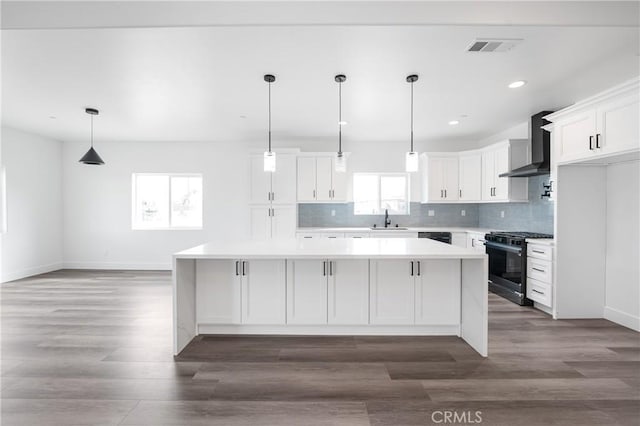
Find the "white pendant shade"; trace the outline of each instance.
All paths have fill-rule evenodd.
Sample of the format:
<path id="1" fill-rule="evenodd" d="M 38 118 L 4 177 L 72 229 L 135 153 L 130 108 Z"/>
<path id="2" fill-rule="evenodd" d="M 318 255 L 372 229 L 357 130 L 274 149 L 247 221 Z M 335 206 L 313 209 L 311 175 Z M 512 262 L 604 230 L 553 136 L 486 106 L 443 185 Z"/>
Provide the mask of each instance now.
<path id="1" fill-rule="evenodd" d="M 275 172 L 276 170 L 276 153 L 271 151 L 265 151 L 264 154 L 264 171 L 267 172 Z"/>
<path id="2" fill-rule="evenodd" d="M 336 154 L 335 163 L 335 171 L 343 173 L 346 172 L 347 165 L 347 161 L 346 154 L 344 153 L 338 153 Z"/>
<path id="3" fill-rule="evenodd" d="M 406 172 L 417 172 L 419 169 L 419 156 L 417 152 L 407 152 L 406 155 Z"/>

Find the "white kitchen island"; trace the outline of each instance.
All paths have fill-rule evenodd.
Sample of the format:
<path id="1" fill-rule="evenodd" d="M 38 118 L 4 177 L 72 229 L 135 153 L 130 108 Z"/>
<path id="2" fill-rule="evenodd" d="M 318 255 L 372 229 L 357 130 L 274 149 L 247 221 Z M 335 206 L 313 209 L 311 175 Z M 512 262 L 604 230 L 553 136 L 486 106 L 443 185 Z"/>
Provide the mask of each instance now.
<path id="1" fill-rule="evenodd" d="M 487 356 L 488 339 L 487 332 L 487 254 L 426 239 L 404 238 L 393 239 L 369 238 L 365 239 L 287 240 L 255 241 L 204 244 L 173 255 L 174 337 L 174 352 L 177 356 L 193 338 L 200 334 L 377 335 L 453 335 L 461 337 L 482 356 Z"/>

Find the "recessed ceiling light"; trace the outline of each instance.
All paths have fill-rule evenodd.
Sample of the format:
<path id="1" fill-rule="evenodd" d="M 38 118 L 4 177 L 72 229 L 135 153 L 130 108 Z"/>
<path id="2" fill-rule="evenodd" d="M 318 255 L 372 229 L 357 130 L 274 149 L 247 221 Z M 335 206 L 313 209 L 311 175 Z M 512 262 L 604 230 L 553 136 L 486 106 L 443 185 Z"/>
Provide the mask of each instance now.
<path id="1" fill-rule="evenodd" d="M 457 120 L 452 120 L 448 122 L 448 124 L 453 126 L 454 125 L 458 125 L 459 123 L 459 121 Z"/>
<path id="2" fill-rule="evenodd" d="M 342 126 L 342 125 L 346 125 L 349 123 L 346 121 L 339 121 L 338 124 Z"/>
<path id="3" fill-rule="evenodd" d="M 519 88 L 525 85 L 527 82 L 523 80 L 517 80 L 519 81 L 515 81 L 509 84 L 508 87 L 513 89 L 514 88 Z"/>
<path id="4" fill-rule="evenodd" d="M 51 115 L 53 116 L 49 116 L 48 118 L 53 120 L 57 118 L 58 117 Z"/>
<path id="5" fill-rule="evenodd" d="M 245 116 L 247 115 L 240 115 L 239 118 L 244 119 L 248 118 Z"/>

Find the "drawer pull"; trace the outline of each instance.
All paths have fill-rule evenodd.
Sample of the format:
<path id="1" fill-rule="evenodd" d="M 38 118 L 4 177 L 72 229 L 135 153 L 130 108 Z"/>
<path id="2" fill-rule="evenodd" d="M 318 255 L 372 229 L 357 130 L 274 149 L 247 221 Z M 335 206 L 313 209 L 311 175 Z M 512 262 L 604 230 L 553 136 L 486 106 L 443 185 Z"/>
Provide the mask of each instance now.
<path id="1" fill-rule="evenodd" d="M 544 293 L 539 291 L 535 289 L 532 289 L 532 291 L 539 294 L 544 295 Z"/>
<path id="2" fill-rule="evenodd" d="M 532 252 L 541 254 L 545 254 L 545 252 L 544 251 L 540 251 L 538 250 L 532 249 Z"/>
<path id="3" fill-rule="evenodd" d="M 546 271 L 538 268 L 532 267 L 533 270 L 544 273 Z"/>

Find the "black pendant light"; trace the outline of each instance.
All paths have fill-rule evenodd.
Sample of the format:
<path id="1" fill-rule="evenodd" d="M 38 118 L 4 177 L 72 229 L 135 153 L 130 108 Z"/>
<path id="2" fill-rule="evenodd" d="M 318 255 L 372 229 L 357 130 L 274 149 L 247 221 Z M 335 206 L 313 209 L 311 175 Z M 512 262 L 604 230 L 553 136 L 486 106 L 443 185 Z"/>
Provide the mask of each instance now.
<path id="1" fill-rule="evenodd" d="M 276 80 L 275 76 L 267 73 L 264 77 L 264 81 L 268 83 L 268 150 L 264 152 L 264 164 L 263 168 L 265 172 L 276 172 L 276 156 L 275 152 L 272 152 L 271 145 L 271 84 Z"/>
<path id="2" fill-rule="evenodd" d="M 342 74 L 337 74 L 334 79 L 338 83 L 339 87 L 339 119 L 338 123 L 339 127 L 338 150 L 336 155 L 335 164 L 335 172 L 346 172 L 346 157 L 342 151 L 342 143 L 341 139 L 342 133 L 341 131 L 342 127 L 345 123 L 342 119 L 341 110 L 342 112 L 342 96 L 341 98 L 342 90 L 342 83 L 346 80 L 346 76 Z"/>
<path id="3" fill-rule="evenodd" d="M 91 146 L 87 153 L 78 161 L 84 164 L 91 165 L 102 165 L 105 163 L 102 159 L 98 154 L 93 147 L 93 117 L 99 114 L 99 110 L 92 108 L 86 108 L 85 112 L 91 116 Z"/>
<path id="4" fill-rule="evenodd" d="M 417 172 L 419 168 L 419 154 L 414 151 L 413 128 L 414 119 L 413 96 L 413 83 L 418 80 L 418 75 L 413 74 L 406 77 L 406 81 L 411 84 L 411 108 L 410 106 L 411 114 L 411 121 L 410 144 L 410 151 L 406 153 L 406 162 L 405 166 L 406 168 L 406 172 Z"/>

